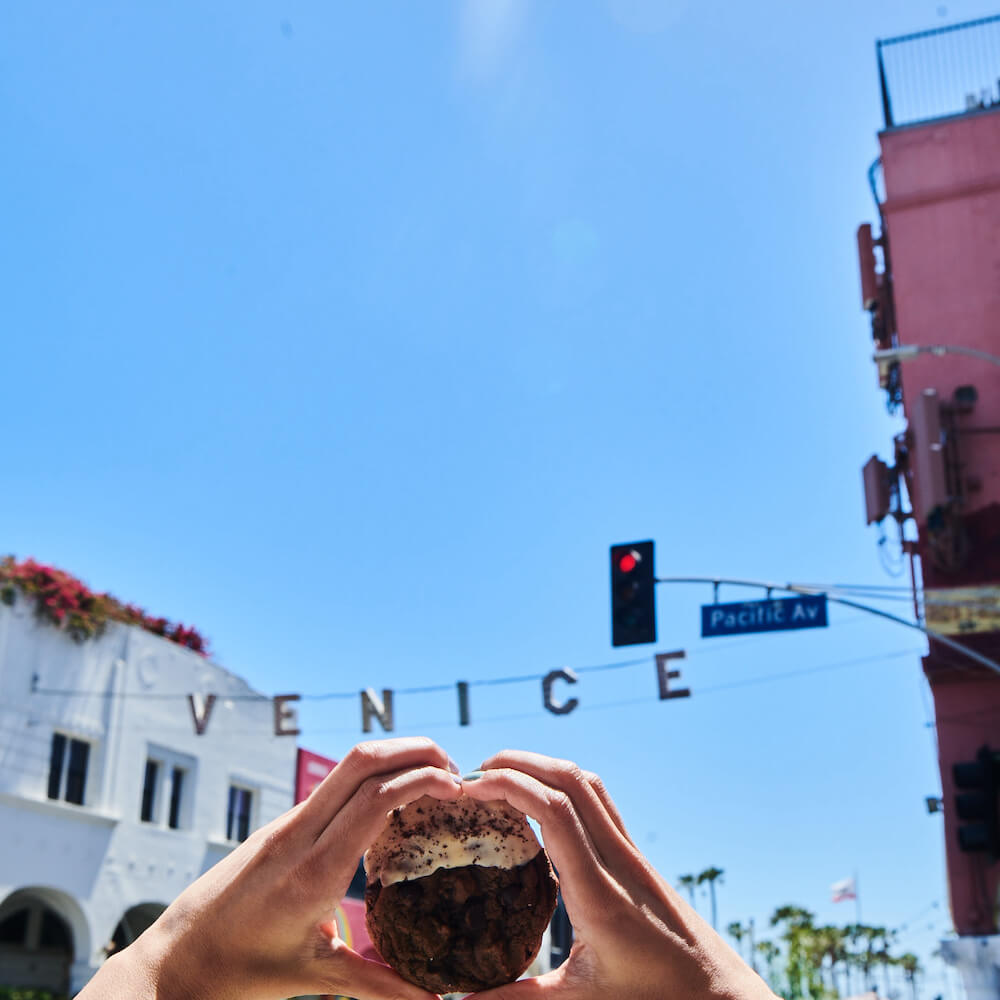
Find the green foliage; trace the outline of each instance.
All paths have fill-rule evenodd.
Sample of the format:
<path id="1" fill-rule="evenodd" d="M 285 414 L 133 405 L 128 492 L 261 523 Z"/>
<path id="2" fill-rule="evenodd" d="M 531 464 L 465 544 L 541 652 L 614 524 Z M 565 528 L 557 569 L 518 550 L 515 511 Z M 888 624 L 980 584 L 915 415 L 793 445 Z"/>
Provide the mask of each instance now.
<path id="1" fill-rule="evenodd" d="M 685 874 L 678 877 L 678 886 L 686 891 L 689 897 L 692 907 L 695 905 L 694 892 L 697 881 L 697 877 L 693 874 Z"/>
<path id="2" fill-rule="evenodd" d="M 871 990 L 875 985 L 879 966 L 888 992 L 891 970 L 898 969 L 912 986 L 920 970 L 918 959 L 910 953 L 894 957 L 890 951 L 895 933 L 885 928 L 856 923 L 839 927 L 831 925 L 816 926 L 814 913 L 795 905 L 786 905 L 776 909 L 771 919 L 772 927 L 780 928 L 781 946 L 767 940 L 757 943 L 757 951 L 767 964 L 768 978 L 773 990 L 789 1000 L 830 1000 Z M 785 966 L 779 972 L 779 961 Z"/>
<path id="3" fill-rule="evenodd" d="M 205 656 L 209 655 L 207 642 L 196 629 L 170 622 L 165 618 L 152 616 L 136 605 L 123 603 L 111 595 L 92 591 L 81 581 L 64 571 L 29 559 L 18 561 L 12 555 L 0 559 L 0 601 L 7 605 L 14 604 L 19 590 L 33 605 L 39 619 L 59 628 L 79 643 L 102 634 L 109 620 L 138 626 Z"/>
<path id="4" fill-rule="evenodd" d="M 25 987 L 0 986 L 0 1000 L 66 1000 L 65 995 L 53 993 L 47 990 Z"/>
<path id="5" fill-rule="evenodd" d="M 698 874 L 696 879 L 697 885 L 701 885 L 707 882 L 710 890 L 712 916 L 711 921 L 713 928 L 717 928 L 716 882 L 723 883 L 724 870 L 713 866 L 705 870 Z"/>

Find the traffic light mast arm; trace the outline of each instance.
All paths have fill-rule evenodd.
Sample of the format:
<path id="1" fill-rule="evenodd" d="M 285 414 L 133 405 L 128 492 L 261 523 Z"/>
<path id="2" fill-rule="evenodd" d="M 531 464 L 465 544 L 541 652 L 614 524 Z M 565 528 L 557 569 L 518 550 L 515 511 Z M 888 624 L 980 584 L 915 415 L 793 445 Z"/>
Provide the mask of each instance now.
<path id="1" fill-rule="evenodd" d="M 710 584 L 716 586 L 722 584 L 766 589 L 768 591 L 776 590 L 788 593 L 812 595 L 824 595 L 828 601 L 868 613 L 916 630 L 980 664 L 996 673 L 1000 674 L 1000 664 L 991 659 L 945 635 L 929 629 L 919 624 L 874 607 L 843 598 L 833 596 L 821 589 L 802 585 L 788 584 L 783 585 L 759 581 L 731 579 L 712 577 L 657 577 L 654 582 L 658 584 Z"/>

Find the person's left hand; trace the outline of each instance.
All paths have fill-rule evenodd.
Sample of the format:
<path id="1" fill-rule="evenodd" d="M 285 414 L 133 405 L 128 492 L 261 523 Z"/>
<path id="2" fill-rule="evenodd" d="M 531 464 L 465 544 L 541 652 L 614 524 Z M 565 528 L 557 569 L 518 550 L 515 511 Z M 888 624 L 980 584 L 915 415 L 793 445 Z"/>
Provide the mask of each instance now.
<path id="1" fill-rule="evenodd" d="M 450 801 L 460 794 L 460 780 L 450 771 L 447 754 L 427 738 L 367 742 L 352 749 L 307 800 L 260 830 L 188 888 L 135 943 L 107 961 L 77 1000 L 208 998 L 215 1000 L 269 1000 L 304 994 L 340 994 L 364 1000 L 431 1000 L 434 996 L 404 981 L 389 968 L 361 957 L 338 938 L 333 918 L 334 907 L 343 898 L 362 854 L 384 826 L 388 811 L 425 795 Z"/>

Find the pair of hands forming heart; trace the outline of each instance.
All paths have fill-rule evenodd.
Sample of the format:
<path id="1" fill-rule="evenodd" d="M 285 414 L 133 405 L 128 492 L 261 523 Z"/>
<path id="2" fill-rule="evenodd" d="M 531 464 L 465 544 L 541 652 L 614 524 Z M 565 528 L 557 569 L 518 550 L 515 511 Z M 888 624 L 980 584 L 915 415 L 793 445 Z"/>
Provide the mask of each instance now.
<path id="1" fill-rule="evenodd" d="M 484 762 L 479 780 L 463 783 L 453 772 L 446 752 L 426 738 L 366 742 L 352 749 L 308 799 L 257 832 L 190 886 L 134 944 L 110 959 L 79 995 L 77 1000 L 209 1000 L 272 1000 L 302 994 L 337 994 L 365 1000 L 433 1000 L 433 996 L 401 979 L 389 968 L 356 955 L 338 936 L 331 914 L 348 889 L 359 858 L 382 829 L 388 811 L 425 795 L 448 801 L 464 792 L 476 800 L 505 800 L 540 823 L 546 849 L 560 874 L 562 893 L 575 934 L 569 959 L 555 971 L 480 994 L 484 1000 L 586 1000 L 623 995 L 635 1000 L 669 997 L 703 1000 L 775 1000 L 770 990 L 649 864 L 630 839 L 619 814 L 599 779 L 570 763 L 520 751 L 505 751 Z"/>

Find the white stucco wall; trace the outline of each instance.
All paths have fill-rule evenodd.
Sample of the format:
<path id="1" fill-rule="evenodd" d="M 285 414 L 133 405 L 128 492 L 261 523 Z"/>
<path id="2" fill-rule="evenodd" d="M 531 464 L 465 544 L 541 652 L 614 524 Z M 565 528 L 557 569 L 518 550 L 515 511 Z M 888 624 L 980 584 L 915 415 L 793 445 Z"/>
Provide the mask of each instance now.
<path id="1" fill-rule="evenodd" d="M 17 889 L 36 888 L 69 923 L 74 933 L 73 989 L 79 989 L 103 959 L 103 950 L 120 918 L 130 907 L 144 903 L 169 903 L 183 888 L 233 848 L 225 839 L 229 785 L 234 782 L 254 790 L 253 828 L 267 822 L 292 806 L 296 745 L 294 736 L 274 736 L 272 703 L 235 676 L 190 651 L 137 628 L 111 625 L 102 637 L 78 644 L 51 626 L 37 621 L 29 603 L 20 596 L 14 607 L 0 606 L 0 903 Z M 166 828 L 166 801 L 160 801 L 158 825 L 139 821 L 146 760 L 151 755 L 172 755 L 191 771 L 185 779 L 188 810 L 181 830 Z M 54 730 L 91 744 L 84 806 L 52 801 L 47 796 L 50 755 Z M 185 695 L 192 692 L 218 695 L 204 735 L 197 736 Z M 82 693 L 51 695 L 46 689 Z"/>
<path id="2" fill-rule="evenodd" d="M 941 953 L 945 961 L 961 972 L 967 1000 L 996 1000 L 1000 995 L 1000 935 L 985 936 L 969 936 L 947 939 L 941 941 Z"/>

